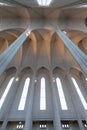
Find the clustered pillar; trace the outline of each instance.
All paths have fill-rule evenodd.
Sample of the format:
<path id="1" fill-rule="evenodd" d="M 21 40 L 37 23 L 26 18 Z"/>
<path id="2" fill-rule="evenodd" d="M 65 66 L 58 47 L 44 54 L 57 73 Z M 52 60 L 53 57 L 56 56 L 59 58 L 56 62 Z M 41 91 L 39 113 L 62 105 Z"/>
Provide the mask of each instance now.
<path id="1" fill-rule="evenodd" d="M 60 117 L 58 104 L 57 99 L 55 93 L 56 91 L 55 86 L 53 82 L 53 77 L 51 72 L 50 76 L 51 86 L 53 99 L 53 104 L 54 108 L 53 106 L 54 112 L 54 121 L 53 119 L 54 125 L 54 129 L 57 130 L 62 130 L 61 125 L 61 121 Z"/>
<path id="2" fill-rule="evenodd" d="M 31 80 L 30 87 L 31 85 L 30 90 L 30 94 L 28 104 L 28 108 L 27 109 L 25 122 L 24 129 L 22 130 L 32 130 L 32 115 L 33 101 L 34 94 L 35 82 L 35 74 L 34 72 L 32 79 L 31 77 Z"/>
<path id="3" fill-rule="evenodd" d="M 4 112 L 6 112 L 5 118 L 2 125 L 1 130 L 6 130 L 7 125 L 8 121 L 8 116 L 9 116 L 12 105 L 15 98 L 18 87 L 18 84 L 19 82 L 15 80 L 17 79 L 19 74 L 19 69 L 16 73 L 15 77 L 11 86 L 10 92 L 9 93 L 6 98 L 8 99 L 8 106 L 7 107 L 3 106 L 2 106 L 0 114 L 0 119 L 2 119 L 3 113 Z"/>
<path id="4" fill-rule="evenodd" d="M 78 121 L 79 129 L 81 130 L 85 130 L 84 126 L 83 126 L 81 117 L 80 113 L 83 107 L 80 105 L 79 104 L 81 103 L 79 98 L 76 92 L 72 82 L 71 79 L 71 77 L 69 73 L 67 76 L 67 86 L 70 93 L 73 104 L 75 112 L 76 112 L 76 116 Z M 79 112 L 78 110 L 79 107 Z"/>
<path id="5" fill-rule="evenodd" d="M 72 55 L 86 75 L 87 75 L 87 56 L 72 42 L 58 27 L 56 30 L 57 33 L 64 43 L 64 44 Z M 27 29 L 26 31 L 22 33 L 20 37 L 11 44 L 0 56 L 0 74 L 2 74 L 6 68 L 7 66 L 15 55 L 20 47 L 24 42 L 26 39 L 28 35 L 29 30 Z M 35 81 L 34 83 L 35 79 L 35 73 L 34 73 L 32 78 L 31 81 L 30 93 L 27 111 L 26 114 L 24 129 L 25 130 L 32 130 L 32 116 L 33 100 L 34 95 Z M 61 121 L 60 117 L 58 104 L 57 99 L 55 93 L 55 87 L 53 81 L 52 74 L 51 72 L 50 77 L 52 89 L 53 100 L 54 110 L 54 126 L 55 130 L 62 130 L 61 125 Z M 76 103 L 75 98 L 76 97 L 74 92 L 72 93 L 74 93 L 74 97 L 72 99 L 75 106 L 75 109 L 77 114 L 78 122 L 80 130 L 84 130 L 84 128 L 80 117 L 78 111 L 76 107 Z M 18 72 L 15 77 L 14 81 L 12 85 L 13 87 L 11 88 L 12 90 L 11 94 L 13 94 L 12 98 L 10 99 L 11 101 L 9 106 L 7 111 L 8 111 L 9 114 L 10 109 L 9 108 L 10 108 L 15 96 L 17 89 L 17 87 L 14 87 L 15 80 L 18 75 Z M 7 123 L 8 118 L 8 113 L 7 115 L 3 123 L 1 130 L 6 130 Z M 71 77 L 68 77 L 68 79 L 71 85 L 70 78 Z M 72 85 L 72 90 L 74 91 L 73 88 L 72 84 L 71 87 Z M 2 116 L 3 112 L 0 116 L 1 118 Z M 13 91 L 14 90 L 16 91 Z"/>
<path id="6" fill-rule="evenodd" d="M 57 26 L 56 31 L 58 35 L 61 39 L 66 47 L 69 51 L 73 57 L 79 65 L 86 76 L 87 76 L 87 56 L 78 48 L 79 47 L 75 45 L 62 31 L 61 31 Z M 76 114 L 77 112 L 78 122 L 80 130 L 84 130 L 83 123 L 82 125 L 81 117 L 80 117 L 77 109 L 75 97 L 76 97 L 75 94 L 74 92 L 74 96 L 73 99 L 74 97 L 73 101 L 75 106 Z M 73 88 L 70 77 L 68 75 L 68 79 L 72 87 L 72 91 L 73 89 Z"/>
<path id="7" fill-rule="evenodd" d="M 29 29 L 27 29 L 12 43 L 0 56 L 0 74 L 2 74 L 5 70 L 7 66 L 11 61 L 21 46 L 29 35 L 30 33 Z M 1 128 L 1 130 L 6 130 L 7 125 L 8 121 L 8 117 L 10 110 L 12 104 L 15 97 L 15 96 L 17 89 L 17 85 L 15 86 L 16 79 L 18 76 L 19 70 L 18 70 L 15 76 L 15 78 L 12 84 L 11 90 L 10 91 L 10 95 L 7 95 L 7 98 L 10 99 L 8 107 L 8 109 L 6 109 L 7 113 L 7 114 Z M 0 113 L 0 118 L 2 118 L 3 112 Z M 26 130 L 28 130 L 27 128 Z"/>

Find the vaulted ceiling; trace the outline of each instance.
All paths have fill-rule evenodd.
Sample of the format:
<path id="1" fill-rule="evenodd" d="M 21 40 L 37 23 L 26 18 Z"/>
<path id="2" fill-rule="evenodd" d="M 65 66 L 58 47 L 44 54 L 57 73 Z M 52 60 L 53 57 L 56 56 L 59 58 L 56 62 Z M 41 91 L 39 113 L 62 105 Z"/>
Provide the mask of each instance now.
<path id="1" fill-rule="evenodd" d="M 79 67 L 73 58 L 64 45 L 62 41 L 56 33 L 54 27 L 55 29 L 58 25 L 62 31 L 65 31 L 67 36 L 86 54 L 87 54 L 87 43 L 86 45 L 87 37 L 87 28 L 85 23 L 85 19 L 87 16 L 87 8 L 81 5 L 86 5 L 86 1 L 84 0 L 57 0 L 53 0 L 49 6 L 50 7 L 44 6 L 42 6 L 38 4 L 37 0 L 1 0 L 1 3 L 4 3 L 0 5 L 0 53 L 4 53 L 2 52 L 11 44 L 26 28 L 30 28 L 31 32 L 30 36 L 27 38 L 23 45 L 19 50 L 7 68 L 9 68 L 13 66 L 17 68 L 20 64 L 21 62 L 21 67 L 23 68 L 29 66 L 34 69 L 38 69 L 43 66 L 49 69 L 51 65 L 52 69 L 53 69 L 57 66 L 61 67 L 66 70 L 69 70 L 72 66 L 75 67 L 79 68 Z"/>

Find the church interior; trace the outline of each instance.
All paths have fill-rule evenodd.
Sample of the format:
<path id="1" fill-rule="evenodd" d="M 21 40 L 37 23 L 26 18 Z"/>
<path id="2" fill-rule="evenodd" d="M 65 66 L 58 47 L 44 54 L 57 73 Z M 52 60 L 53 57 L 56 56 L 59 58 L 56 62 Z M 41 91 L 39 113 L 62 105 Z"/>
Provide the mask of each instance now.
<path id="1" fill-rule="evenodd" d="M 0 0 L 0 130 L 87 130 L 87 0 Z"/>

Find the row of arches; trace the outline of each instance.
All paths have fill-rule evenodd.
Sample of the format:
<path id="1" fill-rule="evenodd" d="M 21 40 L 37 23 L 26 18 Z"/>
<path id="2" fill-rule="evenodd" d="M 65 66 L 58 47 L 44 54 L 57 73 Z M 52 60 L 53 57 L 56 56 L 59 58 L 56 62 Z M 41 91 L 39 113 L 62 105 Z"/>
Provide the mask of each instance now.
<path id="1" fill-rule="evenodd" d="M 0 87 L 1 91 L 0 96 L 1 97 L 0 104 L 0 108 L 2 107 L 2 103 L 3 104 L 6 97 L 9 91 L 13 81 L 15 80 L 15 82 L 19 82 L 20 83 L 18 87 L 18 91 L 20 91 L 21 95 L 20 93 L 19 100 L 19 104 L 17 108 L 19 110 L 24 110 L 27 97 L 29 89 L 31 78 L 32 78 L 30 72 L 31 74 L 31 71 L 27 69 L 26 68 L 24 72 L 24 69 L 21 74 L 18 75 L 20 76 L 15 79 L 16 78 L 12 76 L 16 76 L 10 72 L 12 72 L 12 70 L 7 71 L 7 72 L 9 75 L 5 77 L 5 81 L 4 79 L 1 84 L 1 89 Z M 40 106 L 40 110 L 46 110 L 46 98 L 47 92 L 46 87 L 48 87 L 47 83 L 45 82 L 50 82 L 51 79 L 50 78 L 48 75 L 47 70 L 46 72 L 45 68 L 43 68 L 39 70 L 39 75 L 36 75 L 36 77 L 35 81 L 32 82 L 36 82 L 35 83 L 37 87 L 39 83 L 39 89 L 38 89 L 40 94 L 39 95 L 40 99 L 39 97 L 40 104 L 39 102 Z M 52 80 L 52 81 L 54 85 L 55 86 L 56 86 L 58 93 L 57 93 L 59 97 L 60 101 L 61 109 L 64 110 L 68 110 L 68 107 L 66 101 L 66 94 L 64 95 L 65 92 L 63 91 L 67 91 L 65 89 L 64 81 L 62 80 L 66 80 L 67 75 L 64 75 L 63 71 L 59 70 L 58 71 L 58 67 L 56 72 L 55 70 L 53 74 L 54 76 Z M 74 72 L 77 70 L 73 70 L 73 74 L 70 76 L 73 78 L 71 78 L 73 86 L 75 86 L 74 88 L 76 91 L 82 103 L 85 110 L 87 109 L 87 104 L 86 102 L 87 98 L 86 94 L 87 90 L 85 87 L 87 83 L 86 79 L 85 78 L 85 83 L 83 83 L 84 78 L 81 72 L 79 73 Z M 6 86 L 7 84 L 7 88 Z M 84 97 L 83 95 L 84 93 Z M 14 71 L 13 72 L 14 74 Z"/>
<path id="2" fill-rule="evenodd" d="M 30 83 L 30 79 L 31 78 L 27 77 L 24 82 L 24 86 L 22 92 L 19 105 L 18 108 L 18 110 L 24 110 L 25 105 L 28 91 Z M 40 88 L 40 110 L 46 110 L 46 87 L 45 80 L 47 80 L 43 77 L 42 76 L 40 83 L 41 81 Z M 60 78 L 58 76 L 56 79 L 56 83 L 57 87 L 60 100 L 60 102 L 62 110 L 68 110 L 68 109 L 66 101 L 63 90 Z M 71 80 L 72 80 L 76 90 L 85 109 L 87 110 L 87 104 L 84 98 L 84 96 L 83 96 L 81 91 L 75 79 L 75 78 L 72 77 Z M 11 86 L 14 79 L 14 77 L 11 77 L 5 89 L 5 90 L 2 95 L 0 101 L 0 110 L 2 106 L 7 95 L 9 91 Z M 18 81 L 17 78 L 16 81 Z"/>
<path id="3" fill-rule="evenodd" d="M 56 74 L 60 76 L 60 75 L 64 77 L 68 74 L 75 76 L 79 78 L 81 78 L 85 79 L 86 78 L 83 72 L 79 69 L 75 67 L 71 67 L 67 73 L 66 70 L 64 68 L 57 66 L 55 68 L 51 69 L 51 70 L 46 68 L 43 66 L 41 67 L 37 70 L 32 69 L 31 67 L 27 67 L 23 68 L 19 67 L 21 68 L 10 67 L 12 68 L 5 69 L 7 70 L 5 71 L 4 72 L 1 76 L 0 74 L 0 78 L 4 76 L 8 76 L 12 74 L 16 74 L 16 71 L 18 73 L 21 78 L 21 75 L 25 74 L 29 74 L 31 77 L 35 70 L 36 75 L 36 77 L 40 74 L 42 73 L 47 75 L 50 76 L 50 70 L 52 72 L 55 77 L 56 77 Z"/>

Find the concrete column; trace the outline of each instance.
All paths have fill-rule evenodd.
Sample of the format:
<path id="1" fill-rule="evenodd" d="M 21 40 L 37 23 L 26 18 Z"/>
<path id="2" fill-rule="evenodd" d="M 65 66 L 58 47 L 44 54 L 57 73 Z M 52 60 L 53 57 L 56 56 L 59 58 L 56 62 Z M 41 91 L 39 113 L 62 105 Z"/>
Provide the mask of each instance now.
<path id="1" fill-rule="evenodd" d="M 62 130 L 60 117 L 58 103 L 57 98 L 55 94 L 56 91 L 54 83 L 56 82 L 53 82 L 53 78 L 51 73 L 50 75 L 50 80 L 51 84 L 52 88 L 51 86 L 52 92 L 53 100 L 54 114 L 54 122 L 53 120 L 54 125 L 54 129 L 57 130 Z"/>
<path id="2" fill-rule="evenodd" d="M 81 78 L 77 79 L 76 81 L 80 89 L 83 87 L 84 90 L 85 91 L 87 92 L 87 84 L 86 84 L 86 81 L 84 80 L 84 83 Z M 84 108 L 83 104 L 82 104 L 82 101 L 80 100 L 81 103 L 82 104 L 82 114 L 85 120 L 87 122 L 87 109 Z M 82 92 L 83 97 L 85 98 L 84 93 Z M 87 103 L 87 100 L 86 103 Z M 85 85 L 86 85 L 86 86 Z M 81 88 L 80 87 L 81 87 Z M 86 87 L 86 88 L 85 87 Z M 86 100 L 86 99 L 85 99 Z"/>
<path id="3" fill-rule="evenodd" d="M 25 122 L 24 129 L 22 130 L 32 130 L 32 115 L 33 101 L 34 94 L 35 84 L 35 73 L 34 73 L 32 78 L 31 81 L 30 86 L 31 84 L 30 90 L 30 94 L 29 98 L 28 107 L 27 109 Z"/>
<path id="4" fill-rule="evenodd" d="M 7 66 L 15 55 L 20 47 L 24 42 L 28 36 L 30 32 L 29 33 L 29 29 L 27 29 L 28 30 L 24 30 L 26 31 L 24 32 L 11 44 L 0 56 L 0 74 L 2 74 L 6 68 Z"/>
<path id="5" fill-rule="evenodd" d="M 79 129 L 81 130 L 85 130 L 84 126 L 83 126 L 81 118 L 81 113 L 80 115 L 82 108 L 82 106 L 80 104 L 80 100 L 77 93 L 76 92 L 73 84 L 71 80 L 71 76 L 69 75 L 67 75 L 67 85 L 69 92 L 71 96 L 71 99 L 73 103 L 75 112 L 76 112 L 76 116 L 78 121 Z"/>
<path id="6" fill-rule="evenodd" d="M 81 68 L 83 70 L 84 74 L 86 74 L 87 77 L 87 55 L 82 52 L 78 47 L 79 46 L 77 46 L 63 33 L 57 26 L 55 29 L 58 35 L 64 43 L 64 44 L 74 58 Z"/>
<path id="7" fill-rule="evenodd" d="M 18 87 L 17 88 L 18 84 L 18 81 L 17 83 L 16 79 L 18 76 L 18 72 L 20 71 L 18 71 L 15 76 L 14 80 L 11 86 L 11 88 L 6 98 L 6 101 L 8 106 L 6 108 L 5 103 L 5 101 L 1 109 L 0 114 L 0 120 L 5 112 L 6 113 L 5 116 L 5 118 L 2 125 L 1 130 L 6 130 L 7 125 L 8 121 L 8 117 L 13 103 L 15 97 Z"/>

